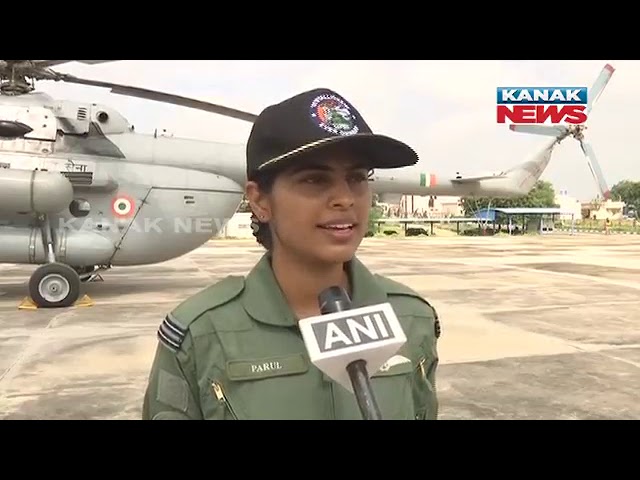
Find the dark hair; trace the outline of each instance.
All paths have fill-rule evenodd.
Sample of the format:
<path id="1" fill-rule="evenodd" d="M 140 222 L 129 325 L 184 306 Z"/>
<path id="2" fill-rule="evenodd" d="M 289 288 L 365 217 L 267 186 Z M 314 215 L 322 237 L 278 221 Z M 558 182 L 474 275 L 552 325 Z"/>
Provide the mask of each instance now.
<path id="1" fill-rule="evenodd" d="M 268 222 L 261 222 L 252 210 L 251 219 L 251 226 L 254 236 L 259 244 L 263 246 L 266 250 L 271 251 L 273 247 L 272 233 Z M 253 176 L 249 180 L 256 182 L 260 191 L 267 194 L 271 192 L 275 178 L 275 174 L 271 173 L 261 173 Z"/>

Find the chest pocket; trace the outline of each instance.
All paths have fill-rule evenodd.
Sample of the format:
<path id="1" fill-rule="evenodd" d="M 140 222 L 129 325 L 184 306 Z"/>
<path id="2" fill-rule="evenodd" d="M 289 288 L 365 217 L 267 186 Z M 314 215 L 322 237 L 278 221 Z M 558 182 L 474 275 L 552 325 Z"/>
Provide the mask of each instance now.
<path id="1" fill-rule="evenodd" d="M 273 420 L 327 418 L 328 412 L 326 401 L 322 402 L 323 394 L 323 382 L 318 372 L 311 368 L 305 356 L 301 353 L 295 353 L 254 359 L 235 359 L 227 362 L 225 373 L 209 378 L 210 386 L 208 402 L 217 418 L 244 420 L 258 419 Z"/>
<path id="2" fill-rule="evenodd" d="M 415 394 L 420 390 L 420 385 L 415 384 L 420 381 L 420 362 L 417 366 L 408 358 L 397 354 L 389 360 L 383 367 L 370 378 L 370 383 L 383 420 L 412 420 L 418 418 L 422 418 L 424 409 L 420 400 L 420 395 Z M 336 407 L 336 417 L 344 419 L 356 420 L 362 418 L 354 394 L 341 387 L 335 387 Z"/>

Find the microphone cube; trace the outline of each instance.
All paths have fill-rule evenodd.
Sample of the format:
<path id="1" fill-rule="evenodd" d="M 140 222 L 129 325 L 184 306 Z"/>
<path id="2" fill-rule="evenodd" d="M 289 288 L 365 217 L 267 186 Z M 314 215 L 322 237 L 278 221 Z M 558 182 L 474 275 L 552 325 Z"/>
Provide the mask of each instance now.
<path id="1" fill-rule="evenodd" d="M 355 360 L 365 360 L 369 377 L 377 372 L 387 360 L 393 356 L 408 340 L 390 303 L 383 303 L 369 306 L 301 319 L 299 325 L 311 362 L 328 376 L 353 393 L 353 388 L 346 367 Z"/>

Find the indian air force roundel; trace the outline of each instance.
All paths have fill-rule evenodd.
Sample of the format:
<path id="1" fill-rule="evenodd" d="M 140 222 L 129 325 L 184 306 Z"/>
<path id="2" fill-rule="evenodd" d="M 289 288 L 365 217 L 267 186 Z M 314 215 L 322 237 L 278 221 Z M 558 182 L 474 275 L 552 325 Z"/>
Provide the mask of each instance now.
<path id="1" fill-rule="evenodd" d="M 114 215 L 118 218 L 126 218 L 132 216 L 135 212 L 135 204 L 134 200 L 130 197 L 125 195 L 120 195 L 113 199 L 112 204 L 112 211 Z"/>

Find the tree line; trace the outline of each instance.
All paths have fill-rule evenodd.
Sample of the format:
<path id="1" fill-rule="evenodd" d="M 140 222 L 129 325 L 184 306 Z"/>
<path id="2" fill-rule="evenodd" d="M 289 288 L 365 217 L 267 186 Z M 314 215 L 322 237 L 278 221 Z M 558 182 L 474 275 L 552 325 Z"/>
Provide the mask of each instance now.
<path id="1" fill-rule="evenodd" d="M 637 212 L 640 207 L 640 181 L 624 180 L 619 182 L 611 188 L 611 199 L 617 200 L 625 202 L 626 206 L 625 210 Z"/>
<path id="2" fill-rule="evenodd" d="M 464 210 L 466 216 L 473 216 L 478 210 L 486 208 L 558 208 L 559 206 L 555 201 L 555 190 L 551 182 L 539 180 L 527 195 L 510 198 L 488 197 L 461 197 L 461 204 Z M 625 213 L 636 214 L 630 212 L 637 212 L 640 207 L 640 181 L 624 180 L 615 184 L 611 189 L 611 199 L 615 201 L 621 201 L 626 204 Z"/>

